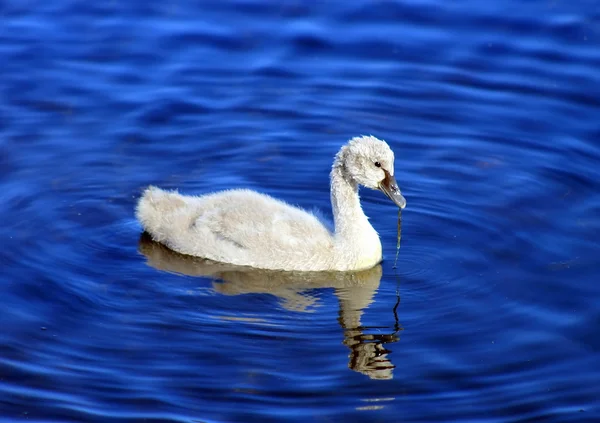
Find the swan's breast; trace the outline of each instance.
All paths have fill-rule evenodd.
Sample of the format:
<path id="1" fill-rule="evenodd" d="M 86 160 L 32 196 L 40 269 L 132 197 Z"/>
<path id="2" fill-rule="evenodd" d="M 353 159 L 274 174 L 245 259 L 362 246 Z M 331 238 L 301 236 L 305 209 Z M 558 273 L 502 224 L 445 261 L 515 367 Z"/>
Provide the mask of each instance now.
<path id="1" fill-rule="evenodd" d="M 371 227 L 370 230 L 366 230 L 356 239 L 355 244 L 358 248 L 357 251 L 356 268 L 370 268 L 381 262 L 382 258 L 382 246 L 377 232 Z"/>
<path id="2" fill-rule="evenodd" d="M 357 263 L 357 267 L 362 269 L 366 268 L 370 268 L 381 262 L 382 254 L 381 246 L 378 242 L 378 248 L 374 248 L 370 251 L 366 252 L 358 258 Z"/>

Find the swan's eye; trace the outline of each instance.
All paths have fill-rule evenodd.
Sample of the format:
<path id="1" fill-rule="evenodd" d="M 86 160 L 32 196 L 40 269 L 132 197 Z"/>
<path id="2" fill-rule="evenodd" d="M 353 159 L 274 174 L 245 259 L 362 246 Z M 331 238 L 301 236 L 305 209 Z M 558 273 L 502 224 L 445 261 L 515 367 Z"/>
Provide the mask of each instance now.
<path id="1" fill-rule="evenodd" d="M 375 164 L 374 165 L 379 168 L 381 167 L 381 163 L 377 161 L 373 163 Z"/>

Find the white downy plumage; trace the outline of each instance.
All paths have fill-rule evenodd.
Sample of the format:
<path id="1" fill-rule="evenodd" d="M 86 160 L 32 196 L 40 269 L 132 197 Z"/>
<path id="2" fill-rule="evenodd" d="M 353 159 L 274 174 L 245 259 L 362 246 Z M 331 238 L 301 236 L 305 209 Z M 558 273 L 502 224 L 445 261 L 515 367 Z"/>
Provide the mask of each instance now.
<path id="1" fill-rule="evenodd" d="M 180 253 L 232 264 L 267 269 L 306 271 L 319 271 L 330 270 L 343 271 L 369 268 L 381 262 L 382 252 L 379 237 L 362 210 L 358 193 L 358 185 L 381 190 L 402 209 L 406 205 L 394 178 L 394 154 L 386 143 L 370 135 L 351 139 L 336 155 L 330 176 L 332 209 L 334 218 L 334 233 L 314 214 L 258 192 L 242 189 L 223 191 L 200 196 L 187 196 L 153 187 L 147 188 L 138 203 L 136 214 L 144 229 L 155 240 Z"/>

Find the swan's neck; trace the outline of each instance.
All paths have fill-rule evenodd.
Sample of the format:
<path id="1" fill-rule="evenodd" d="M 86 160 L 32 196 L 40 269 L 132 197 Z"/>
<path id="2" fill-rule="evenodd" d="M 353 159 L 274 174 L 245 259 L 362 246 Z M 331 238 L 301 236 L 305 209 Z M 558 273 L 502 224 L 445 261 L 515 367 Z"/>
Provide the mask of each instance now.
<path id="1" fill-rule="evenodd" d="M 351 239 L 353 234 L 364 225 L 370 226 L 367 218 L 362 209 L 358 193 L 358 187 L 356 183 L 346 178 L 342 166 L 337 165 L 333 167 L 331 174 L 331 197 L 332 209 L 334 220 L 336 237 L 342 238 Z"/>
<path id="2" fill-rule="evenodd" d="M 367 268 L 379 262 L 381 258 L 381 245 L 377 234 L 369 222 L 361 207 L 357 184 L 346 175 L 342 164 L 336 161 L 331 172 L 331 199 L 335 228 L 335 243 L 339 254 L 348 257 L 352 257 Z"/>

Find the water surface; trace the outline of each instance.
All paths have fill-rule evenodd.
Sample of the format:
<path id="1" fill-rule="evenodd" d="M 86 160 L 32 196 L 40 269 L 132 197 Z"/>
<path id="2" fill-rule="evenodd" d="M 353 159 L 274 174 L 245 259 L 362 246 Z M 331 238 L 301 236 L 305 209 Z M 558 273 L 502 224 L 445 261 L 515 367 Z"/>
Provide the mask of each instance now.
<path id="1" fill-rule="evenodd" d="M 91 2 L 6 1 L 0 8 L 0 134 L 1 250 L 0 422 L 194 422 L 365 421 L 591 422 L 600 419 L 599 305 L 600 173 L 600 8 L 595 1 L 408 2 L 370 1 L 316 3 L 243 1 Z M 317 207 L 329 216 L 328 174 L 333 155 L 349 137 L 369 133 L 387 140 L 396 153 L 396 177 L 407 199 L 398 268 L 392 269 L 396 243 L 396 208 L 379 192 L 361 190 L 363 206 L 381 237 L 386 260 L 380 267 L 352 274 L 302 275 L 241 271 L 175 255 L 144 238 L 132 212 L 143 187 L 153 184 L 195 195 L 236 186 L 256 189 L 307 208 Z"/>

